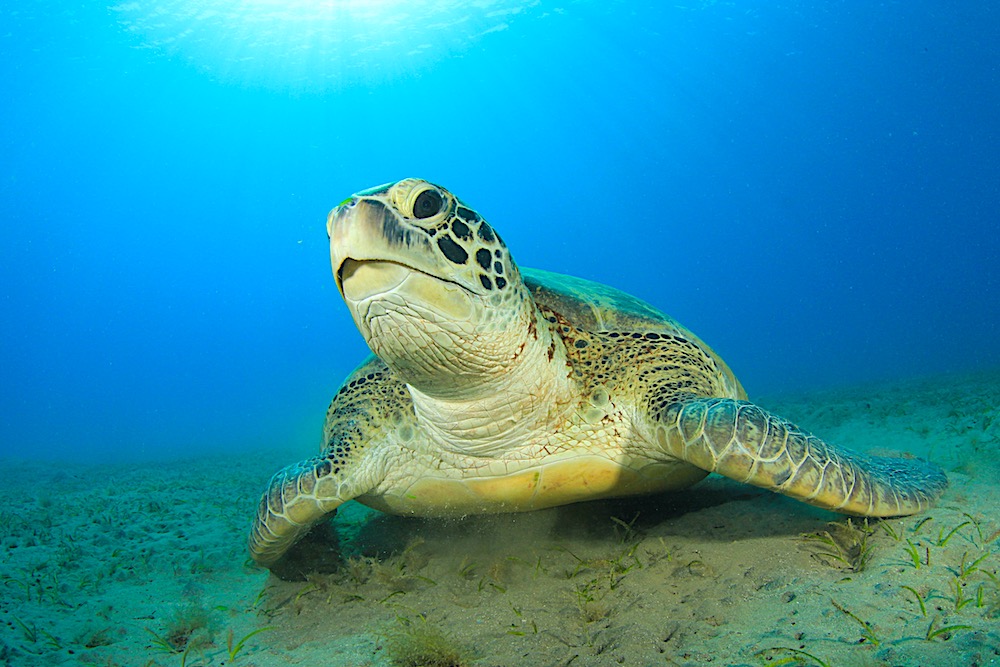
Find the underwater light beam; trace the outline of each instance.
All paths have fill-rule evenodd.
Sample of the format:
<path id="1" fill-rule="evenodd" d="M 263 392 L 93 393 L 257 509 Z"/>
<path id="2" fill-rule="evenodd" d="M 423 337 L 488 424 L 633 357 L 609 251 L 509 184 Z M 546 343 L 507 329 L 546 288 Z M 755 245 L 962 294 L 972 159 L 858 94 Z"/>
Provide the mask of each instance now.
<path id="1" fill-rule="evenodd" d="M 222 0 L 198 3 L 191 0 L 134 1 L 111 6 L 124 30 L 141 41 L 137 46 L 178 58 L 214 76 L 261 83 L 313 87 L 327 83 L 387 78 L 421 69 L 433 62 L 468 48 L 482 36 L 505 29 L 511 17 L 522 14 L 537 3 L 512 0 Z"/>

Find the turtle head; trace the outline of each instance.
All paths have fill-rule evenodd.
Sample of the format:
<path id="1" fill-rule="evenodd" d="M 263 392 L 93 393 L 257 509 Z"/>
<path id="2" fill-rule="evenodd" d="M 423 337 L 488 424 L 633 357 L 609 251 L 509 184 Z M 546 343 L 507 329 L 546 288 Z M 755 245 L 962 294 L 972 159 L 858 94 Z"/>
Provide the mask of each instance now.
<path id="1" fill-rule="evenodd" d="M 487 387 L 518 358 L 526 333 L 534 322 L 534 306 L 506 246 L 488 222 L 445 189 L 422 180 L 410 179 L 358 192 L 330 212 L 327 225 L 331 246 L 332 267 L 337 285 L 369 347 L 408 384 L 431 396 L 468 395 L 478 386 Z"/>

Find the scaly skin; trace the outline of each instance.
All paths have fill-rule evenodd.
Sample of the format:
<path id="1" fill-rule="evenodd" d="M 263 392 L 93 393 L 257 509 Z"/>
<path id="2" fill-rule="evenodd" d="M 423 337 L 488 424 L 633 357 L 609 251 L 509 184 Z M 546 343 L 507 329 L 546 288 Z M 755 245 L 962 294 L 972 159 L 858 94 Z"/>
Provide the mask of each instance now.
<path id="1" fill-rule="evenodd" d="M 924 461 L 868 456 L 835 447 L 749 402 L 720 398 L 701 398 L 670 404 L 657 418 L 656 441 L 668 453 L 708 471 L 789 496 L 815 506 L 850 515 L 882 517 L 914 514 L 927 509 L 947 486 L 947 479 L 941 469 Z"/>

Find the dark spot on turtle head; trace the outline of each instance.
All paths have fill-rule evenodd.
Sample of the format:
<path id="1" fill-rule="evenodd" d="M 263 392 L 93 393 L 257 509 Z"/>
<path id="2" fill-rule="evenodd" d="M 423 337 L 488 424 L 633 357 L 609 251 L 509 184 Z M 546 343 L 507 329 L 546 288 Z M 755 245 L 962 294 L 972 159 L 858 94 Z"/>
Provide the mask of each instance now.
<path id="1" fill-rule="evenodd" d="M 494 263 L 494 272 L 499 275 L 503 275 L 504 271 L 504 268 L 502 262 L 498 261 Z"/>
<path id="2" fill-rule="evenodd" d="M 490 278 L 483 274 L 480 274 L 480 280 L 484 288 L 490 291 L 493 287 Z"/>
<path id="3" fill-rule="evenodd" d="M 495 235 L 490 225 L 484 220 L 478 229 L 478 235 L 481 240 L 487 243 L 492 243 L 495 239 Z"/>
<path id="4" fill-rule="evenodd" d="M 474 211 L 466 207 L 462 206 L 458 206 L 456 210 L 457 215 L 467 222 L 473 222 L 479 220 L 478 214 Z"/>
<path id="5" fill-rule="evenodd" d="M 455 235 L 461 239 L 467 241 L 471 239 L 472 234 L 470 228 L 463 222 L 459 220 L 454 220 L 452 223 L 452 230 Z"/>
<path id="6" fill-rule="evenodd" d="M 418 229 L 426 234 L 431 238 L 435 237 L 439 230 L 439 227 L 425 227 L 421 226 L 416 228 Z"/>
<path id="7" fill-rule="evenodd" d="M 496 283 L 497 289 L 502 289 L 506 286 L 507 282 L 503 277 L 497 277 L 496 279 Z"/>
<path id="8" fill-rule="evenodd" d="M 452 262 L 456 264 L 465 264 L 468 259 L 468 253 L 449 236 L 446 235 L 439 238 L 437 242 L 438 246 L 444 255 Z"/>
<path id="9" fill-rule="evenodd" d="M 479 264 L 484 270 L 488 270 L 490 267 L 491 259 L 491 255 L 489 251 L 485 249 L 481 248 L 476 252 L 476 259 Z"/>

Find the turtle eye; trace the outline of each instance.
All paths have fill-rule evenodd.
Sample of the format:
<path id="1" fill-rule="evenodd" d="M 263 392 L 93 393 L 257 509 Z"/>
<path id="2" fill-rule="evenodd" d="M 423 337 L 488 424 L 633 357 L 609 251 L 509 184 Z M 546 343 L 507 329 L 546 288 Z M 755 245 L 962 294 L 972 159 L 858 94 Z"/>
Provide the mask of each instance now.
<path id="1" fill-rule="evenodd" d="M 443 204 L 443 198 L 437 190 L 429 189 L 420 193 L 414 201 L 413 208 L 413 216 L 417 219 L 425 219 L 433 216 L 440 212 Z"/>

